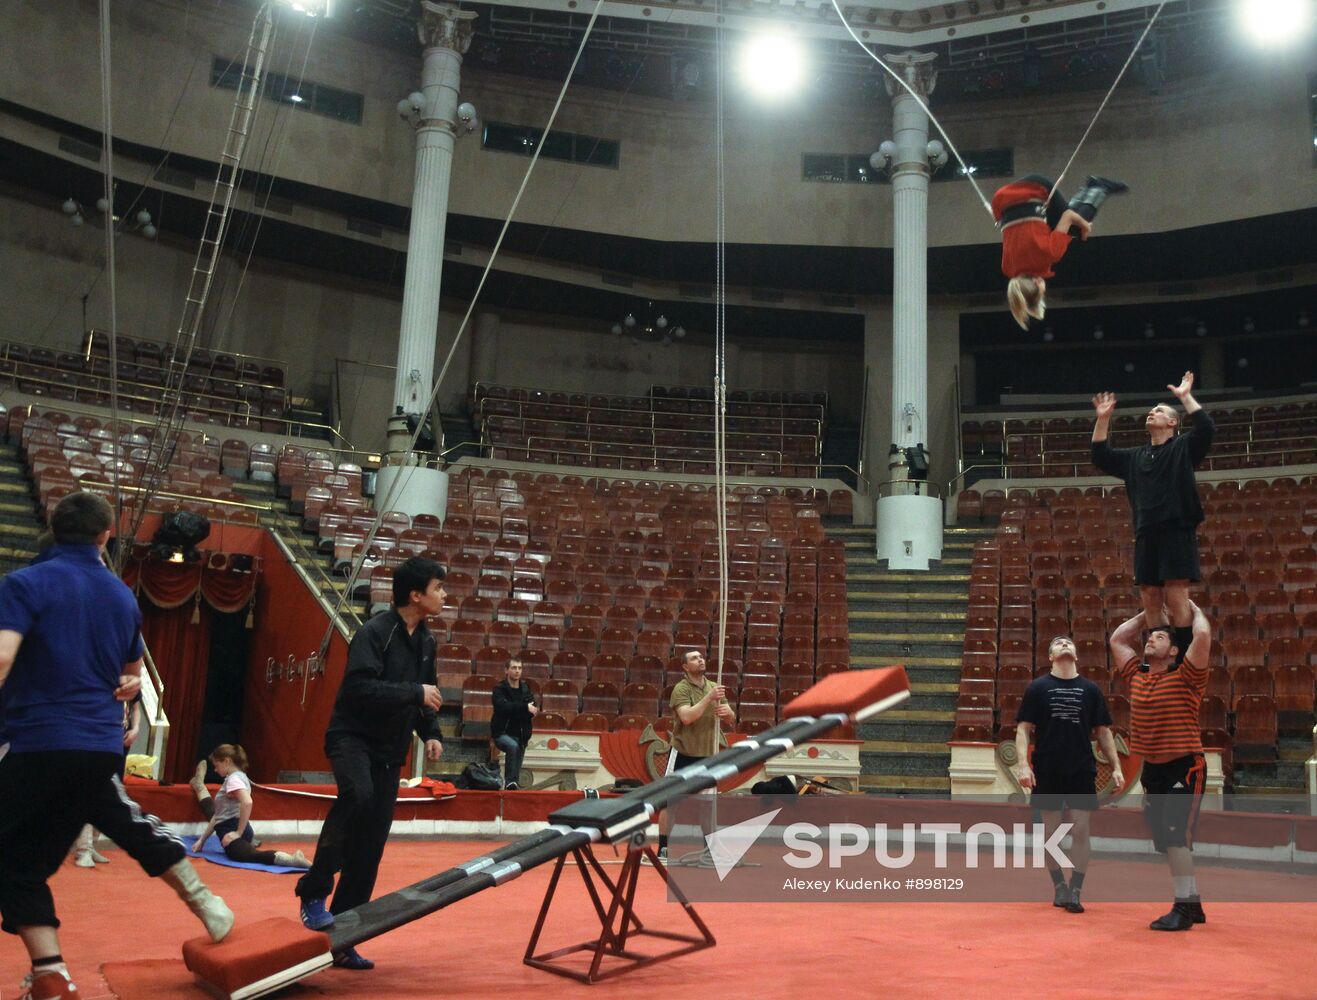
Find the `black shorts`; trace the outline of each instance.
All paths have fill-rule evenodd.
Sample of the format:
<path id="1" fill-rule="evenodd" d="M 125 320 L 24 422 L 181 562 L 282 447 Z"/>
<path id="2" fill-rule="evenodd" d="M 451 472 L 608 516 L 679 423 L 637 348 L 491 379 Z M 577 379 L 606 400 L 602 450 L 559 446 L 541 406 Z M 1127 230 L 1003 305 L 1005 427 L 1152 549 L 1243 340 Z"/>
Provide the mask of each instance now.
<path id="1" fill-rule="evenodd" d="M 1145 763 L 1140 774 L 1144 792 L 1144 815 L 1157 851 L 1165 854 L 1168 847 L 1192 847 L 1205 785 L 1206 769 L 1204 754 L 1192 754 L 1159 764 Z"/>
<path id="2" fill-rule="evenodd" d="M 1096 788 L 1096 773 L 1085 770 L 1066 772 L 1035 771 L 1035 784 L 1029 804 L 1036 810 L 1044 812 L 1058 812 L 1067 807 L 1073 810 L 1094 812 L 1098 807 Z"/>
<path id="3" fill-rule="evenodd" d="M 1134 563 L 1136 584 L 1143 586 L 1161 586 L 1166 580 L 1183 580 L 1194 582 L 1201 580 L 1196 528 L 1176 525 L 1154 526 L 1136 535 Z"/>

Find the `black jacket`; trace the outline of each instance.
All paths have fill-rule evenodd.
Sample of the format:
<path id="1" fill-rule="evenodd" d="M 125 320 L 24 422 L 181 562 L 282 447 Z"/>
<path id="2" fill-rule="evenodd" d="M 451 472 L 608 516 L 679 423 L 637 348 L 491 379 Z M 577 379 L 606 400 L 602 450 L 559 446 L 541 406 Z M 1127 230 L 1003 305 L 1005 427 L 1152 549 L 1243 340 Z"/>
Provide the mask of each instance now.
<path id="1" fill-rule="evenodd" d="M 534 702 L 534 695 L 524 682 L 514 689 L 505 678 L 492 692 L 493 710 L 490 733 L 494 739 L 506 734 L 516 739 L 521 746 L 526 746 L 532 733 L 533 718 L 527 707 Z"/>
<path id="2" fill-rule="evenodd" d="M 396 608 L 367 620 L 350 642 L 347 665 L 326 734 L 325 753 L 332 756 L 334 746 L 345 738 L 364 742 L 374 758 L 390 765 L 401 765 L 407 755 L 413 731 L 424 740 L 442 738 L 436 712 L 424 707 L 422 684 L 435 684 L 435 639 L 422 620 L 411 635 Z"/>
<path id="3" fill-rule="evenodd" d="M 1093 443 L 1091 449 L 1092 462 L 1097 468 L 1124 481 L 1134 518 L 1136 532 L 1162 525 L 1195 526 L 1205 520 L 1193 470 L 1206 456 L 1213 440 L 1215 425 L 1205 410 L 1198 410 L 1190 430 L 1157 447 L 1147 444 L 1128 449 L 1113 449 L 1108 440 Z"/>

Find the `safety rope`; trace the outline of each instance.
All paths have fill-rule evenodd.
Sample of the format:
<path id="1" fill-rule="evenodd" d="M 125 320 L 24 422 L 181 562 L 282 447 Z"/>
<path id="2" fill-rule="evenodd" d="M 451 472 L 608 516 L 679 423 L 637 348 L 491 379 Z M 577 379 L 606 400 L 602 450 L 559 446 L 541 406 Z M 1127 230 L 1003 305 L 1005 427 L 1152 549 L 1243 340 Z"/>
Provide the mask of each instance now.
<path id="1" fill-rule="evenodd" d="M 580 41 L 578 48 L 536 147 L 474 291 L 469 304 L 438 374 L 435 378 L 426 405 L 419 411 L 424 415 L 433 411 L 442 384 L 478 303 L 482 292 L 558 114 L 588 40 L 598 19 L 604 0 L 597 0 Z M 375 517 L 362 546 L 363 557 L 351 565 L 347 584 L 334 607 L 334 617 L 339 616 L 364 568 L 365 558 L 382 524 L 383 513 L 388 512 L 406 477 L 400 474 L 394 477 L 382 501 L 376 497 Z M 407 446 L 396 463 L 399 468 L 409 467 L 426 424 L 423 417 L 417 420 L 417 425 Z M 327 652 L 334 628 L 331 619 L 322 641 L 320 651 L 322 660 Z"/>
<path id="2" fill-rule="evenodd" d="M 991 205 L 973 176 L 973 171 L 963 158 L 947 132 L 927 104 L 905 79 L 872 50 L 860 37 L 847 21 L 837 0 L 830 0 L 843 26 L 851 36 L 874 61 L 914 98 L 944 141 L 985 209 L 995 224 L 995 217 Z M 1101 103 L 1076 147 L 1049 193 L 1048 202 L 1056 191 L 1129 68 L 1168 1 L 1163 0 L 1159 4 Z"/>

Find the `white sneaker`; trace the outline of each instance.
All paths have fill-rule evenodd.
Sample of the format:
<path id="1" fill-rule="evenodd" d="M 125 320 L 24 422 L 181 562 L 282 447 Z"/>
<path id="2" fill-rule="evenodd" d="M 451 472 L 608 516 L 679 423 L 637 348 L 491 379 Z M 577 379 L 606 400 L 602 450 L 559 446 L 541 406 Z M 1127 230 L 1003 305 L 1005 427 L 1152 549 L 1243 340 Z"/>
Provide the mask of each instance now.
<path id="1" fill-rule="evenodd" d="M 74 863 L 76 867 L 85 868 L 94 868 L 96 863 L 90 850 L 80 850 L 76 853 Z"/>

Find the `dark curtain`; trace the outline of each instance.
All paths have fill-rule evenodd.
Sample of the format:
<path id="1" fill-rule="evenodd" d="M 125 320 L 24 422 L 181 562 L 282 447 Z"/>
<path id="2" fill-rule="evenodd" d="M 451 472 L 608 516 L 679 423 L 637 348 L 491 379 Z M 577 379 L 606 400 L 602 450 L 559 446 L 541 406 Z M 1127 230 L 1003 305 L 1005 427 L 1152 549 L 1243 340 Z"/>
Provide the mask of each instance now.
<path id="1" fill-rule="evenodd" d="M 252 632 L 246 626 L 246 610 L 226 613 L 208 609 L 211 628 L 209 660 L 206 683 L 205 705 L 200 724 L 199 742 L 194 760 L 199 760 L 220 743 L 240 743 L 240 736 L 246 671 Z"/>
<path id="2" fill-rule="evenodd" d="M 197 751 L 207 687 L 207 675 L 211 649 L 212 609 L 206 602 L 189 601 L 172 608 L 162 608 L 142 599 L 143 635 L 164 685 L 164 707 L 170 723 L 170 731 L 164 781 L 187 782 L 198 758 Z"/>

